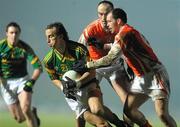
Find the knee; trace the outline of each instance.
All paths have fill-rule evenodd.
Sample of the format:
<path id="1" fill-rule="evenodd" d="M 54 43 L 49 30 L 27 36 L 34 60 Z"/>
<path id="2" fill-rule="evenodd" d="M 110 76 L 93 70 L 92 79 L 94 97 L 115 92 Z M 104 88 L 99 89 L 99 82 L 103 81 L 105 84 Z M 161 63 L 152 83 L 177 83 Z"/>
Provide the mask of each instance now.
<path id="1" fill-rule="evenodd" d="M 31 113 L 31 109 L 30 108 L 25 106 L 25 107 L 22 108 L 22 113 L 23 111 L 24 116 L 29 116 Z"/>
<path id="2" fill-rule="evenodd" d="M 104 114 L 104 110 L 103 107 L 93 107 L 92 106 L 91 111 L 93 114 L 102 115 Z"/>
<path id="3" fill-rule="evenodd" d="M 97 127 L 110 127 L 108 122 L 104 120 L 104 119 L 100 117 L 97 119 L 92 119 L 94 118 L 90 115 L 85 115 L 84 118 L 86 121 L 93 125 Z M 92 123 L 92 121 L 93 121 L 93 122 Z"/>

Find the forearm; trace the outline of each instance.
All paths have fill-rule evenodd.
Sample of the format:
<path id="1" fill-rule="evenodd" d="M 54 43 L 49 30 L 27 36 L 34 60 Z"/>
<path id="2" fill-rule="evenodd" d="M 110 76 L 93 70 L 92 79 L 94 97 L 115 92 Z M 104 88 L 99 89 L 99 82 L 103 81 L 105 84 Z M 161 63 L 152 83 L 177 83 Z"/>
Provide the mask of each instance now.
<path id="1" fill-rule="evenodd" d="M 54 87 L 55 85 L 58 89 L 63 90 L 63 87 L 60 80 L 52 80 Z"/>
<path id="2" fill-rule="evenodd" d="M 90 70 L 89 72 L 85 72 L 77 81 L 76 79 L 77 85 L 78 89 L 79 88 L 83 86 L 83 84 L 85 84 L 91 80 L 95 78 L 95 73 L 96 75 L 95 70 Z"/>
<path id="3" fill-rule="evenodd" d="M 87 68 L 96 68 L 104 66 L 107 66 L 111 64 L 113 60 L 120 56 L 121 54 L 120 55 L 121 52 L 119 44 L 114 44 L 111 49 L 106 56 L 103 57 L 95 61 L 93 61 L 87 62 Z"/>
<path id="4" fill-rule="evenodd" d="M 37 80 L 42 72 L 42 70 L 40 69 L 35 69 L 31 77 L 33 80 Z"/>

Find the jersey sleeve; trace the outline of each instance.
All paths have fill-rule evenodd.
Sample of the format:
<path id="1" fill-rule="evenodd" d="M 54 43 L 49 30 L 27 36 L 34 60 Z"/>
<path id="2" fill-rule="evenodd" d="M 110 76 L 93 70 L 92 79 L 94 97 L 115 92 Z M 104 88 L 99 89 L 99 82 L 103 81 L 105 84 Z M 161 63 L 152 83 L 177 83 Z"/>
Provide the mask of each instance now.
<path id="1" fill-rule="evenodd" d="M 78 41 L 80 43 L 87 47 L 88 47 L 88 45 L 86 39 L 84 35 L 84 33 L 82 33 Z"/>
<path id="2" fill-rule="evenodd" d="M 44 67 L 50 79 L 53 80 L 59 79 L 59 76 L 57 75 L 53 65 L 51 62 L 51 55 L 48 55 L 51 53 L 47 54 L 45 58 L 43 60 Z"/>
<path id="3" fill-rule="evenodd" d="M 34 52 L 32 48 L 31 47 L 27 47 L 29 48 L 26 50 L 27 55 L 27 59 L 33 67 L 35 69 L 41 69 L 42 71 L 42 67 L 41 62 L 38 57 Z"/>

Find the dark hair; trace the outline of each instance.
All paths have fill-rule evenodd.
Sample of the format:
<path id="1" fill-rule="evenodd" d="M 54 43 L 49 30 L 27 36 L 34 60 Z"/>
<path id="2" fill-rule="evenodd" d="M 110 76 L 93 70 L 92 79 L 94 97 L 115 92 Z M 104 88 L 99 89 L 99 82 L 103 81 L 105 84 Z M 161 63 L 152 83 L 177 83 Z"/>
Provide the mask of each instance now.
<path id="1" fill-rule="evenodd" d="M 127 14 L 126 13 L 123 9 L 119 8 L 114 8 L 116 9 L 112 10 L 112 15 L 114 19 L 116 19 L 120 18 L 124 23 L 127 23 Z"/>
<path id="2" fill-rule="evenodd" d="M 100 1 L 98 4 L 98 6 L 101 4 L 109 4 L 113 10 L 114 6 L 113 3 L 111 1 L 103 0 L 104 1 Z"/>
<path id="3" fill-rule="evenodd" d="M 6 27 L 6 33 L 8 30 L 8 28 L 12 26 L 18 28 L 20 33 L 21 31 L 21 29 L 19 25 L 15 22 L 10 22 Z"/>
<path id="4" fill-rule="evenodd" d="M 46 29 L 50 29 L 54 27 L 56 28 L 56 35 L 60 35 L 63 34 L 63 39 L 66 41 L 70 40 L 69 39 L 68 34 L 64 26 L 61 22 L 56 22 L 52 23 L 48 25 L 47 25 Z"/>

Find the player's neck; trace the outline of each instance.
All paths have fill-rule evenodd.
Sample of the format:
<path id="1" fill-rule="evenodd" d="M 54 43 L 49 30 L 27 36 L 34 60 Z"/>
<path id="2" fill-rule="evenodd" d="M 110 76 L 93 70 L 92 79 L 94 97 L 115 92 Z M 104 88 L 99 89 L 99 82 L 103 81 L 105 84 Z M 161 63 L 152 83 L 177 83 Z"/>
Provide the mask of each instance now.
<path id="1" fill-rule="evenodd" d="M 56 51 L 57 49 L 60 54 L 64 54 L 66 48 L 66 44 L 64 43 L 59 44 L 61 45 L 56 46 Z"/>

